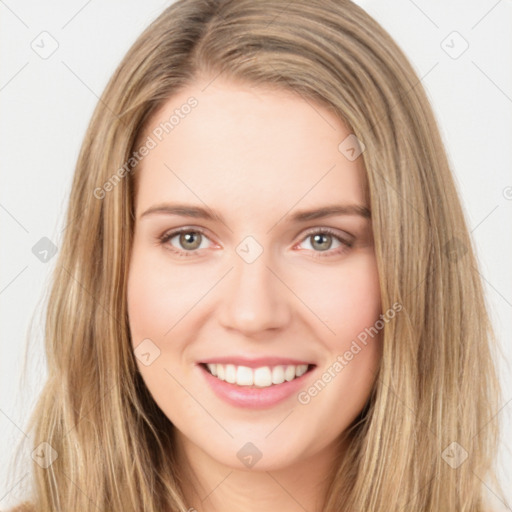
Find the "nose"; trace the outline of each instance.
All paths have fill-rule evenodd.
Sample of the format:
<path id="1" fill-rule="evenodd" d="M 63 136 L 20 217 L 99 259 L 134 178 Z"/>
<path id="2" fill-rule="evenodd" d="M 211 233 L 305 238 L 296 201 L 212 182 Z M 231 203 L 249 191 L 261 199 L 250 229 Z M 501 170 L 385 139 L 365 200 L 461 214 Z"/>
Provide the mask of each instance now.
<path id="1" fill-rule="evenodd" d="M 234 254 L 234 267 L 227 277 L 217 313 L 220 324 L 227 329 L 237 330 L 247 336 L 252 336 L 263 331 L 281 329 L 289 323 L 291 316 L 291 292 L 281 279 L 276 276 L 277 272 L 270 265 L 265 251 L 261 256 L 250 264 Z"/>

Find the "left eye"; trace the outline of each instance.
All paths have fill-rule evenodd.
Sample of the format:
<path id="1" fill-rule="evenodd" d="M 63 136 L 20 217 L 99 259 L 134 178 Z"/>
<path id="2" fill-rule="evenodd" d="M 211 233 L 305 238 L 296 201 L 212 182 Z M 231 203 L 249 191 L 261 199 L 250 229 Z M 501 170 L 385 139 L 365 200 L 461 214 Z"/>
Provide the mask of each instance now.
<path id="1" fill-rule="evenodd" d="M 333 241 L 337 241 L 339 245 L 338 247 L 344 243 L 339 237 L 335 236 L 332 233 L 319 231 L 314 233 L 311 233 L 304 238 L 304 241 L 311 240 L 310 245 L 312 249 L 322 252 L 326 251 L 332 248 Z"/>
<path id="2" fill-rule="evenodd" d="M 313 257 L 324 257 L 340 255 L 347 251 L 352 247 L 353 243 L 347 235 L 347 240 L 346 240 L 336 232 L 327 228 L 323 228 L 308 233 L 301 243 L 307 240 L 312 240 L 309 245 L 313 248 Z M 333 239 L 337 241 L 339 245 L 333 249 L 332 247 Z"/>

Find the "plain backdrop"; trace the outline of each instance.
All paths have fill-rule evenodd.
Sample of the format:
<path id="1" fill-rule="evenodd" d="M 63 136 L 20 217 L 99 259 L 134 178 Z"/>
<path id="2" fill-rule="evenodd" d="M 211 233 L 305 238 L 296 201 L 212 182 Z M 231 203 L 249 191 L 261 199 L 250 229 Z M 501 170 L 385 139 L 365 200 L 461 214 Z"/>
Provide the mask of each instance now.
<path id="1" fill-rule="evenodd" d="M 16 442 L 31 443 L 23 428 L 46 376 L 43 342 L 44 309 L 50 274 L 57 257 L 42 262 L 32 249 L 45 236 L 59 248 L 71 182 L 79 148 L 94 107 L 114 69 L 139 34 L 171 2 L 160 0 L 141 1 L 57 0 L 43 2 L 0 0 L 0 166 L 1 172 L 0 195 L 1 250 L 0 285 L 1 342 L 0 349 L 0 510 L 17 501 L 27 475 L 22 473 L 12 486 L 7 484 L 8 468 Z M 512 67 L 512 2 L 508 0 L 443 1 L 439 0 L 361 0 L 357 2 L 386 28 L 409 57 L 427 91 L 437 117 L 477 251 L 488 305 L 502 350 L 498 360 L 505 398 L 496 412 L 503 424 L 503 438 L 499 469 L 508 504 L 495 500 L 502 510 L 512 510 L 512 451 L 506 441 L 512 434 L 511 336 L 512 332 Z M 30 337 L 26 381 L 20 382 L 26 340 Z M 496 491 L 489 483 L 490 496 Z M 25 460 L 31 460 L 28 447 Z"/>

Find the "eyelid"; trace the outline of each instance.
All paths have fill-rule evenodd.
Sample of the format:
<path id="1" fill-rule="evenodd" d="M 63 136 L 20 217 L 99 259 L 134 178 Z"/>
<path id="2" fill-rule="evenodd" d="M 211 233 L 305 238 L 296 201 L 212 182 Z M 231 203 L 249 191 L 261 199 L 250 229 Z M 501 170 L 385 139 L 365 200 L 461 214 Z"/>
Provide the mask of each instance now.
<path id="1" fill-rule="evenodd" d="M 308 237 L 314 234 L 321 233 L 326 233 L 331 235 L 339 239 L 344 243 L 351 244 L 355 241 L 355 237 L 346 231 L 340 230 L 336 228 L 331 228 L 326 226 L 324 227 L 315 227 L 307 229 L 301 240 L 302 241 Z M 345 234 L 347 239 L 346 240 L 341 233 Z"/>

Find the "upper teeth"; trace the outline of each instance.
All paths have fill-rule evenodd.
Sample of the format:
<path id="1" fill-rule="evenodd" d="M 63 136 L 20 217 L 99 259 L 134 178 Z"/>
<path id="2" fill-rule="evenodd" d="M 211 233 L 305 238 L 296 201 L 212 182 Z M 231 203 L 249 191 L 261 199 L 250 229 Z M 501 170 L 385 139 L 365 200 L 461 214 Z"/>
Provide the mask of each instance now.
<path id="1" fill-rule="evenodd" d="M 238 366 L 231 364 L 207 364 L 210 373 L 221 380 L 241 386 L 250 386 L 267 387 L 273 384 L 280 384 L 285 381 L 290 381 L 304 374 L 308 368 L 308 364 L 294 365 L 282 365 L 271 367 L 268 366 L 253 368 L 242 366 Z"/>

